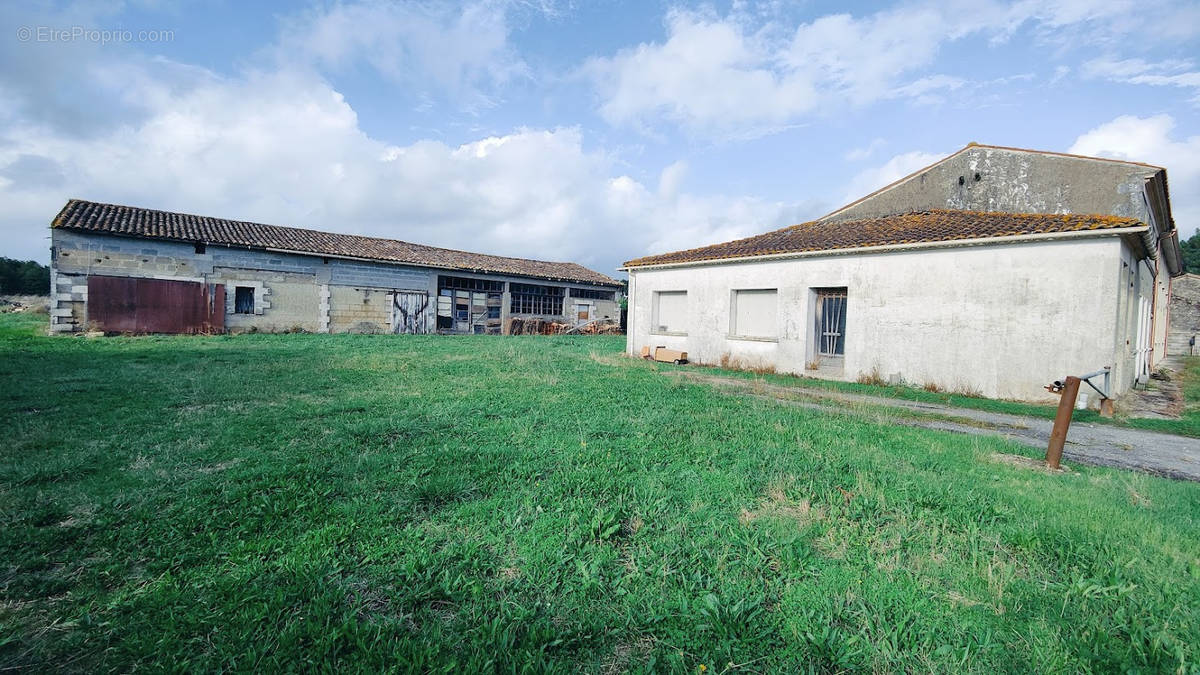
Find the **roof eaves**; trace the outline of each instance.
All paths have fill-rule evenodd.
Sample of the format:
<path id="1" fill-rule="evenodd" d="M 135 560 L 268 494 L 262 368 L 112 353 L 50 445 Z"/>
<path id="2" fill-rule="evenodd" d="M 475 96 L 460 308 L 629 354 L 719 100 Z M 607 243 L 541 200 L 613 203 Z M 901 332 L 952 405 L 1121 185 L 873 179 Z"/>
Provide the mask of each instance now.
<path id="1" fill-rule="evenodd" d="M 878 245 L 855 246 L 827 249 L 814 249 L 743 255 L 735 255 L 638 264 L 639 259 L 628 261 L 619 270 L 628 272 L 640 269 L 682 267 L 810 257 L 825 257 L 879 253 L 892 251 L 931 248 L 958 248 L 1015 243 L 1026 241 L 1045 241 L 1106 236 L 1120 236 L 1148 231 L 1147 224 L 1126 227 L 1083 229 L 961 239 L 951 239 L 916 241 Z"/>

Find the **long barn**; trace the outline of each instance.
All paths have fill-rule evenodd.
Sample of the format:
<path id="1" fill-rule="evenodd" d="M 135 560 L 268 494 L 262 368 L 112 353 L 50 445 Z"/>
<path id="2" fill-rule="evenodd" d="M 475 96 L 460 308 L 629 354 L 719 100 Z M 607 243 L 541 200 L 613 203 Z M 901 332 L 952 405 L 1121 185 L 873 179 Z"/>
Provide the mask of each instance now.
<path id="1" fill-rule="evenodd" d="M 357 332 L 503 334 L 512 318 L 537 319 L 575 324 L 619 316 L 619 281 L 574 263 L 541 261 L 458 251 L 393 240 L 277 226 L 72 199 L 51 223 L 51 330 L 68 333 L 92 328 L 106 331 L 148 333 L 258 331 Z"/>

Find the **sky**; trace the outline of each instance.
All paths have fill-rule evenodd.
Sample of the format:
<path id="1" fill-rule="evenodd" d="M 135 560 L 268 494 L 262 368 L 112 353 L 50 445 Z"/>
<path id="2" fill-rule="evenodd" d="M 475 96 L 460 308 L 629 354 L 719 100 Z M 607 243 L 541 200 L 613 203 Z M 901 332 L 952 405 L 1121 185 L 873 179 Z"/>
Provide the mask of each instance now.
<path id="1" fill-rule="evenodd" d="M 907 2 L 715 2 L 496 0 L 462 3 L 357 1 L 301 3 L 147 0 L 140 2 L 5 2 L 0 12 L 0 256 L 49 261 L 49 223 L 70 197 L 259 222 L 384 237 L 493 254 L 577 262 L 613 276 L 623 260 L 742 237 L 815 218 L 973 142 L 1121 158 L 1167 167 L 1176 224 L 1186 238 L 1200 223 L 1200 3 L 1171 0 Z"/>

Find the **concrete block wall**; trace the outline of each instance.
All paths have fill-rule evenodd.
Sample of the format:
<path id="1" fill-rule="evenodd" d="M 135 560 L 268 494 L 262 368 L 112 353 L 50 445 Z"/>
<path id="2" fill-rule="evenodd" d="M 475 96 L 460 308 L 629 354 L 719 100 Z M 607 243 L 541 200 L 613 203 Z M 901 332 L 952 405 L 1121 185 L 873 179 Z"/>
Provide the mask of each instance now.
<path id="1" fill-rule="evenodd" d="M 301 331 L 316 332 L 321 328 L 318 314 L 319 298 L 319 288 L 312 274 L 222 267 L 215 267 L 213 273 L 208 276 L 208 282 L 226 285 L 226 328 L 233 332 L 244 331 L 252 329 L 266 332 Z M 239 286 L 255 288 L 255 311 L 251 314 L 234 313 L 235 289 Z"/>
<path id="2" fill-rule="evenodd" d="M 391 304 L 391 290 L 383 289 L 330 285 L 329 290 L 329 331 L 335 333 L 382 333 L 390 331 Z"/>
<path id="3" fill-rule="evenodd" d="M 492 275 L 305 255 L 241 249 L 209 245 L 200 253 L 194 244 L 89 234 L 53 229 L 51 233 L 55 254 L 52 271 L 55 294 L 51 320 L 52 330 L 65 333 L 86 328 L 87 276 L 104 275 L 181 280 L 225 285 L 227 301 L 226 326 L 231 330 L 339 332 L 388 332 L 391 324 L 391 294 L 396 291 L 420 292 L 436 296 L 438 274 L 527 283 L 565 284 L 501 275 Z M 255 314 L 236 314 L 233 310 L 238 285 L 255 288 Z M 595 315 L 619 317 L 618 303 L 594 299 Z M 501 317 L 507 317 L 509 295 L 505 294 Z M 548 316 L 547 320 L 563 320 L 563 316 Z M 587 284 L 575 285 L 581 288 L 599 288 Z"/>
<path id="4" fill-rule="evenodd" d="M 70 332 L 86 329 L 86 288 L 88 275 L 99 275 L 184 280 L 226 285 L 227 299 L 226 325 L 232 330 L 288 331 L 297 329 L 316 332 L 389 329 L 390 306 L 385 296 L 392 289 L 414 289 L 427 292 L 435 282 L 435 273 L 423 268 L 212 246 L 199 254 L 193 244 L 87 234 L 52 229 L 55 257 L 52 274 L 55 278 L 51 328 L 54 332 Z M 255 313 L 251 315 L 234 314 L 235 289 L 238 285 L 255 287 Z M 335 292 L 343 299 L 355 296 L 357 301 L 345 301 L 336 309 L 332 300 Z M 367 307 L 363 308 L 361 288 L 372 287 Z"/>
<path id="5" fill-rule="evenodd" d="M 52 332 L 58 333 L 79 331 L 86 328 L 87 281 L 85 276 L 58 273 L 52 268 L 51 276 L 50 319 Z"/>

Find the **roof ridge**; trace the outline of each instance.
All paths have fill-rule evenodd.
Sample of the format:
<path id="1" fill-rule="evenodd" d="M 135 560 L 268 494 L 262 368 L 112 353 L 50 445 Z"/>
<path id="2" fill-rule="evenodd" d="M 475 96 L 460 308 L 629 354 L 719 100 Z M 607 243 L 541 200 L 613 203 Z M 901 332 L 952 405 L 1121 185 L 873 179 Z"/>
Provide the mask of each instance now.
<path id="1" fill-rule="evenodd" d="M 623 267 L 761 256 L 781 253 L 842 250 L 879 246 L 1029 235 L 1109 230 L 1124 227 L 1146 227 L 1138 218 L 1105 214 L 1055 213 L 1022 213 L 949 209 L 927 209 L 839 221 L 817 220 L 805 222 L 746 238 L 680 251 L 644 256 L 625 262 Z"/>
<path id="2" fill-rule="evenodd" d="M 1103 157 L 1063 152 L 1033 149 L 1010 146 L 977 143 L 971 142 L 963 150 L 974 147 L 1023 152 L 1046 155 L 1125 164 L 1145 167 L 1165 171 L 1165 167 L 1137 161 Z"/>

